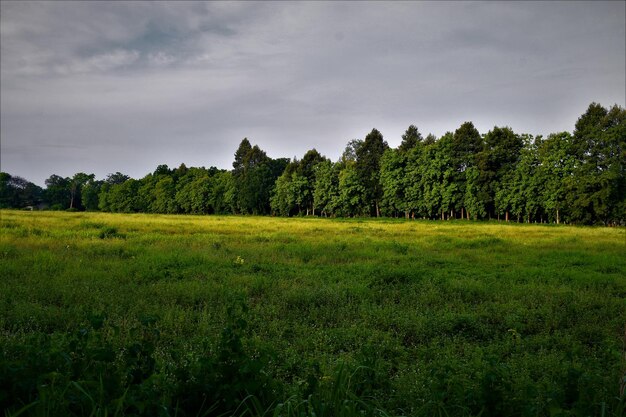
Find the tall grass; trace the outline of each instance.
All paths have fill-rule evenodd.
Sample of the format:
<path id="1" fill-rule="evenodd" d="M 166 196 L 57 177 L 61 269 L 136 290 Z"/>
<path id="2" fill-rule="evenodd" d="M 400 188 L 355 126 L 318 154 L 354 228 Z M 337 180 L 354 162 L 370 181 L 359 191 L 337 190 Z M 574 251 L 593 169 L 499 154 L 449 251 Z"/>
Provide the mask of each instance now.
<path id="1" fill-rule="evenodd" d="M 625 410 L 619 382 L 624 375 L 623 331 L 626 320 L 626 230 L 618 228 L 592 228 L 494 223 L 303 219 L 255 217 L 129 215 L 0 211 L 0 405 L 8 415 L 279 415 L 283 416 L 413 415 L 618 416 Z"/>

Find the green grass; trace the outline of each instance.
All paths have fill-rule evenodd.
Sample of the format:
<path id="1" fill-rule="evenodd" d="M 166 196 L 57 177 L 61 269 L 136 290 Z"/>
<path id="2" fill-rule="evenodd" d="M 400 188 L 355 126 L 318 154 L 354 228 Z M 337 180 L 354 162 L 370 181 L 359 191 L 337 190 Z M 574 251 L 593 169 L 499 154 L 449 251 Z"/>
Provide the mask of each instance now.
<path id="1" fill-rule="evenodd" d="M 592 228 L 494 223 L 358 220 L 294 219 L 259 217 L 182 216 L 0 211 L 0 406 L 9 415 L 38 415 L 298 415 L 334 416 L 343 415 L 619 416 L 624 412 L 624 398 L 620 396 L 620 381 L 626 373 L 624 355 L 626 315 L 626 230 L 622 228 Z"/>

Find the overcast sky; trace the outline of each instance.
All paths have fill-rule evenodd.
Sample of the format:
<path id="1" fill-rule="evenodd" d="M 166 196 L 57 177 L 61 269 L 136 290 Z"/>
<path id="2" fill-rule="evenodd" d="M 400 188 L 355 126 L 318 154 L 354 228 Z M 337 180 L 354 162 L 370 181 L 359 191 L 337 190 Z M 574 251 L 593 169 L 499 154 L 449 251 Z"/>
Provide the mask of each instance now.
<path id="1" fill-rule="evenodd" d="M 409 124 L 416 124 L 424 136 L 431 132 L 438 136 L 471 120 L 482 134 L 496 125 L 535 135 L 573 129 L 574 123 L 592 101 L 625 106 L 626 85 L 625 2 L 433 2 L 273 2 L 152 3 L 144 2 L 1 2 L 1 85 L 1 170 L 41 184 L 52 174 L 71 176 L 77 172 L 95 173 L 98 179 L 118 170 L 139 179 L 160 164 L 231 168 L 234 152 L 244 136 L 274 157 L 300 157 L 312 147 L 336 161 L 349 139 L 363 137 L 376 126 L 391 146 L 397 146 Z"/>

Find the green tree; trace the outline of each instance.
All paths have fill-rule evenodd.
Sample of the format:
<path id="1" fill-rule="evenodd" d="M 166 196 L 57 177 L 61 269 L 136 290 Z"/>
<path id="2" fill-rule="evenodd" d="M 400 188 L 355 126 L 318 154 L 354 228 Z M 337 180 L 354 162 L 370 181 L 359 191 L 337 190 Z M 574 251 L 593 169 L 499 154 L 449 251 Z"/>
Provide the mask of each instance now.
<path id="1" fill-rule="evenodd" d="M 475 180 L 476 185 L 475 192 L 475 200 L 480 202 L 481 206 L 482 217 L 497 215 L 497 211 L 495 207 L 495 195 L 500 185 L 504 178 L 511 178 L 520 155 L 520 151 L 523 145 L 521 136 L 517 135 L 508 127 L 501 128 L 496 126 L 484 136 L 484 145 L 483 150 L 476 155 L 476 165 L 479 171 L 478 177 Z"/>
<path id="2" fill-rule="evenodd" d="M 543 141 L 539 145 L 538 150 L 540 162 L 540 170 L 539 175 L 542 179 L 544 184 L 542 199 L 544 208 L 549 217 L 559 224 L 564 215 L 569 216 L 565 205 L 567 189 L 566 185 L 569 177 L 573 175 L 576 162 L 571 134 L 568 132 L 560 132 L 562 133 L 551 134 Z"/>
<path id="3" fill-rule="evenodd" d="M 402 141 L 398 148 L 399 152 L 406 153 L 413 149 L 421 143 L 423 139 L 418 129 L 415 125 L 410 125 L 402 136 Z"/>
<path id="4" fill-rule="evenodd" d="M 595 222 L 612 223 L 624 218 L 624 211 L 619 209 L 624 207 L 624 196 L 626 192 L 624 176 L 624 153 L 626 137 L 626 119 L 625 110 L 617 105 L 608 110 L 596 103 L 592 103 L 576 123 L 572 139 L 572 154 L 575 159 L 575 166 L 573 174 L 567 181 L 567 203 L 570 209 L 571 221 L 590 224 Z"/>
<path id="5" fill-rule="evenodd" d="M 355 169 L 364 193 L 362 199 L 369 207 L 370 214 L 375 214 L 378 218 L 380 215 L 380 204 L 383 194 L 382 186 L 380 182 L 380 163 L 383 153 L 388 147 L 387 143 L 383 140 L 382 134 L 376 129 L 372 129 L 363 142 L 356 150 L 356 160 Z"/>
<path id="6" fill-rule="evenodd" d="M 151 210 L 156 213 L 177 213 L 176 196 L 176 186 L 172 176 L 163 176 L 156 184 L 153 191 L 155 199 L 152 203 Z"/>
<path id="7" fill-rule="evenodd" d="M 385 151 L 381 160 L 380 167 L 380 181 L 382 188 L 381 210 L 384 215 L 395 215 L 399 212 L 403 212 L 408 219 L 408 211 L 405 210 L 406 176 L 406 156 L 399 150 L 389 148 Z"/>
<path id="8" fill-rule="evenodd" d="M 467 191 L 465 169 L 476 165 L 477 156 L 483 149 L 483 141 L 479 132 L 474 126 L 472 122 L 465 122 L 455 131 L 449 148 L 454 169 L 452 177 L 447 180 L 448 185 L 444 194 L 444 204 L 451 213 L 451 217 L 455 217 L 456 213 L 460 211 L 462 218 L 464 215 L 464 209 L 465 195 Z"/>
<path id="9" fill-rule="evenodd" d="M 337 200 L 335 204 L 335 213 L 342 217 L 350 217 L 364 214 L 369 205 L 364 199 L 366 191 L 362 183 L 362 179 L 356 167 L 356 163 L 348 161 L 343 167 L 339 173 L 338 184 L 338 193 Z"/>
<path id="10" fill-rule="evenodd" d="M 110 188 L 107 193 L 106 200 L 109 210 L 113 212 L 129 213 L 136 212 L 141 212 L 145 209 L 141 203 L 138 194 L 139 189 L 141 184 L 140 181 L 131 178 L 120 184 L 116 184 L 110 185 Z"/>
<path id="11" fill-rule="evenodd" d="M 298 173 L 301 178 L 294 178 L 294 181 L 299 184 L 303 177 L 306 183 L 295 187 L 298 192 L 296 200 L 300 202 L 298 205 L 306 209 L 306 215 L 312 214 L 315 215 L 314 195 L 315 183 L 315 174 L 317 165 L 326 160 L 316 149 L 308 150 L 299 162 L 297 169 Z"/>
<path id="12" fill-rule="evenodd" d="M 95 211 L 99 209 L 99 195 L 101 191 L 104 181 L 99 181 L 92 178 L 83 185 L 81 193 L 81 203 L 84 209 L 88 211 Z"/>
<path id="13" fill-rule="evenodd" d="M 70 188 L 70 179 L 53 174 L 47 179 L 45 181 L 46 188 L 44 192 L 44 200 L 49 203 L 52 209 L 63 210 L 69 208 L 71 195 Z"/>
<path id="14" fill-rule="evenodd" d="M 339 164 L 333 164 L 330 160 L 326 160 L 316 165 L 315 182 L 313 197 L 314 199 L 314 206 L 320 210 L 323 216 L 334 215 L 337 204 L 339 193 Z"/>
<path id="15" fill-rule="evenodd" d="M 30 206 L 33 207 L 41 202 L 43 190 L 38 186 L 19 176 L 12 176 L 9 174 L 4 172 L 0 172 L 0 208 L 21 208 Z"/>
<path id="16" fill-rule="evenodd" d="M 80 172 L 82 173 L 76 173 L 69 181 L 70 200 L 69 209 L 76 209 L 80 210 L 85 208 L 82 205 L 82 197 L 81 197 L 83 188 L 89 181 L 93 181 L 96 176 L 93 174 L 87 174 Z"/>
<path id="17" fill-rule="evenodd" d="M 216 214 L 232 214 L 236 213 L 235 186 L 233 175 L 230 171 L 218 171 L 212 178 L 211 185 L 210 204 Z"/>

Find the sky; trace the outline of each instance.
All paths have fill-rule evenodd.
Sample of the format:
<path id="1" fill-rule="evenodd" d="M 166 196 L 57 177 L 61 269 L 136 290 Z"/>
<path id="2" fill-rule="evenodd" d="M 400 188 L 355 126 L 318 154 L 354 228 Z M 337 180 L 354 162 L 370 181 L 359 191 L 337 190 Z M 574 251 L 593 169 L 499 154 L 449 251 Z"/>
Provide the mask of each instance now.
<path id="1" fill-rule="evenodd" d="M 626 2 L 254 2 L 0 2 L 0 169 L 42 185 L 51 174 L 71 176 L 78 172 L 95 173 L 99 179 L 118 171 L 139 179 L 161 164 L 231 168 L 235 150 L 245 136 L 272 157 L 299 157 L 312 148 L 336 161 L 350 139 L 364 137 L 373 128 L 379 129 L 390 146 L 396 147 L 409 124 L 415 124 L 424 136 L 430 133 L 440 136 L 471 120 L 482 134 L 497 126 L 508 126 L 518 133 L 541 134 L 573 130 L 575 122 L 591 102 L 626 107 Z"/>

